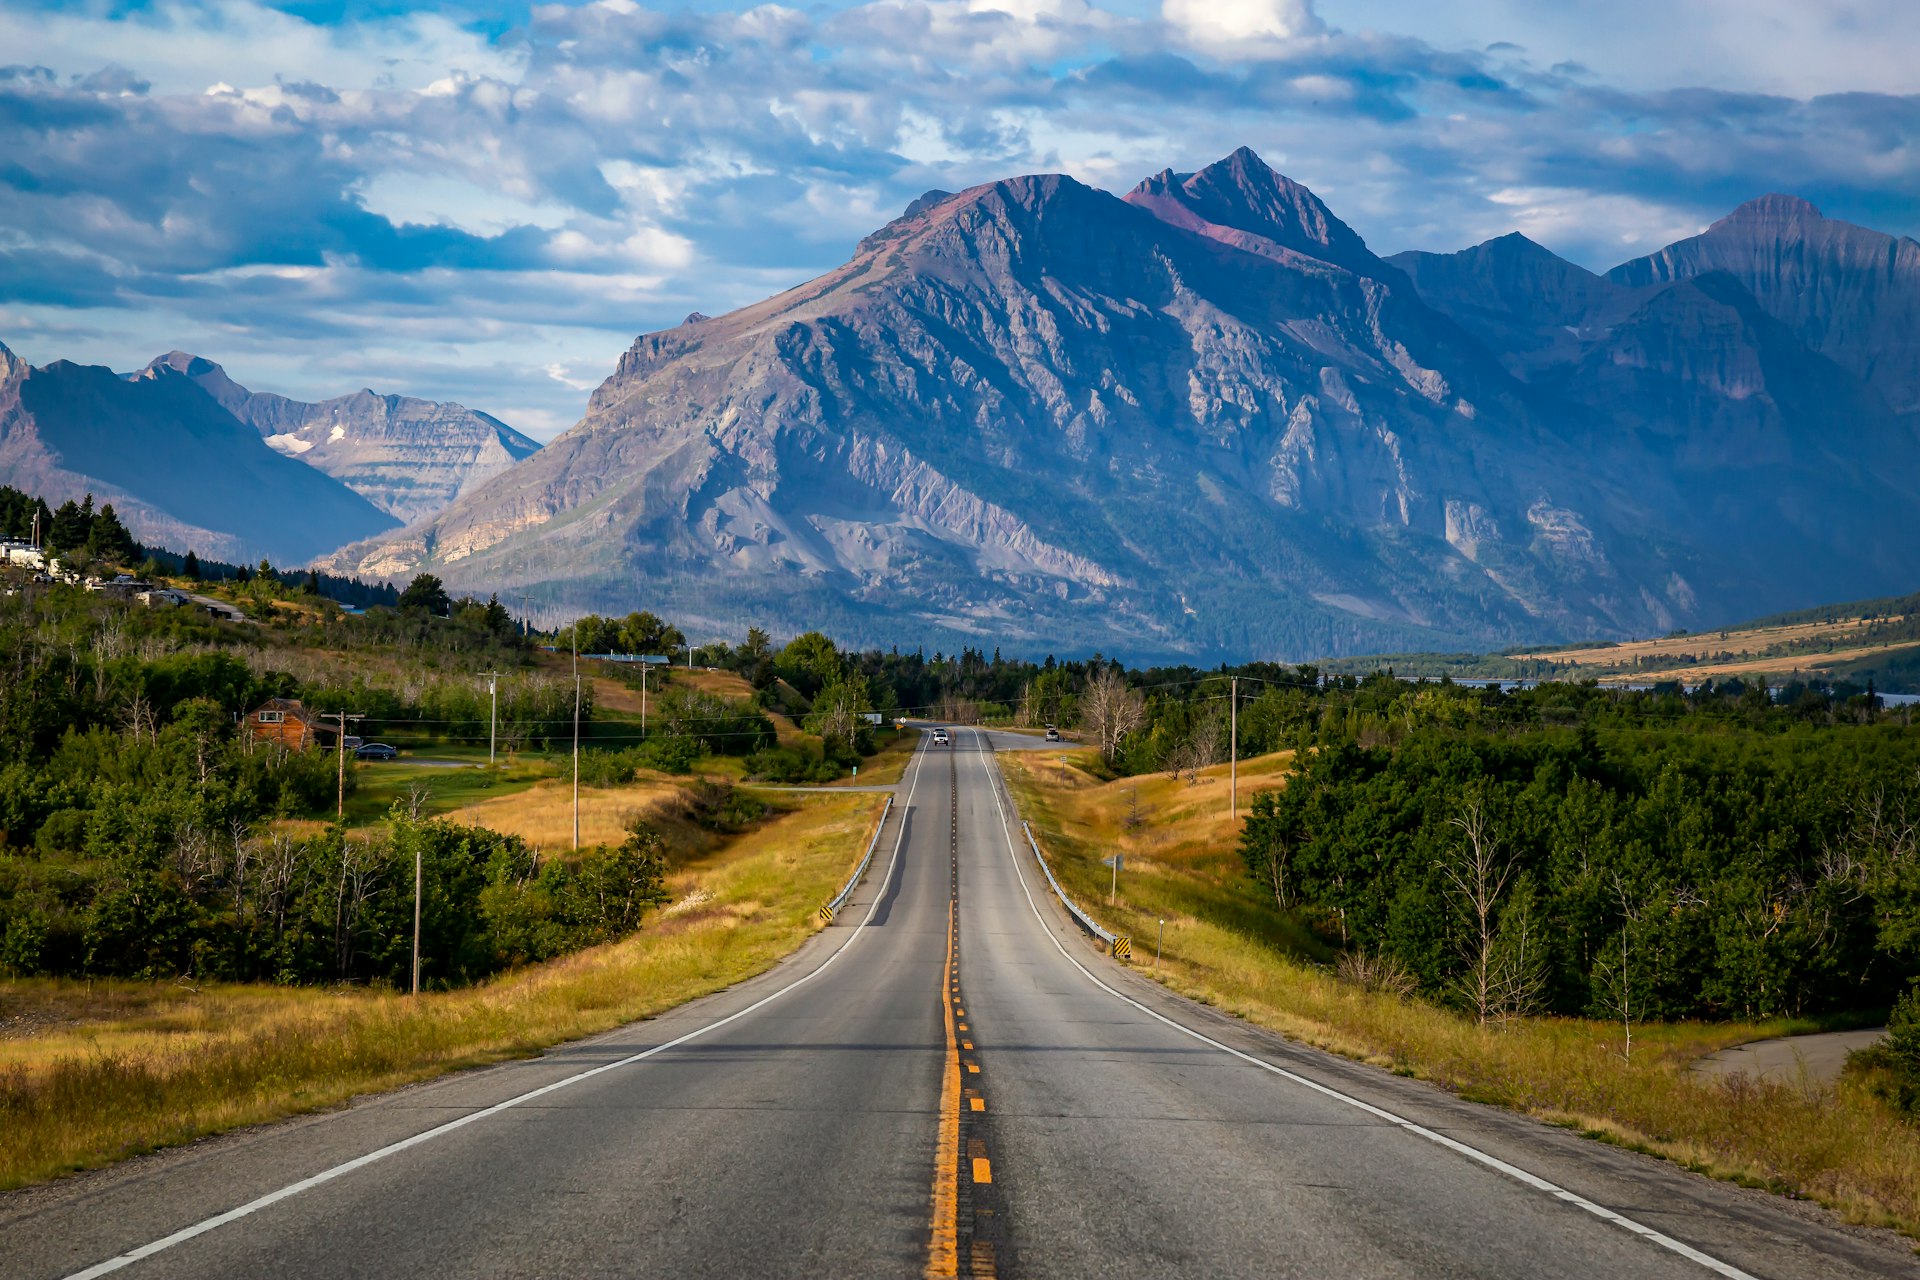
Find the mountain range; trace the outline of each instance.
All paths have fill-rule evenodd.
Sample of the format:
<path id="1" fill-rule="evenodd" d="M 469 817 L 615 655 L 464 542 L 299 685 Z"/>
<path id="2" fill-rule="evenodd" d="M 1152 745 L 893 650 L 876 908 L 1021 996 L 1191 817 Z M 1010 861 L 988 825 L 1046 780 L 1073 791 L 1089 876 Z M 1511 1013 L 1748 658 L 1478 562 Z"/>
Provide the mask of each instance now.
<path id="1" fill-rule="evenodd" d="M 536 451 L 540 445 L 492 416 L 454 403 L 441 403 L 365 390 L 312 404 L 274 394 L 253 392 L 233 381 L 219 364 L 176 350 L 151 362 L 135 378 L 156 377 L 169 370 L 185 375 L 241 422 L 256 428 L 272 448 L 331 475 L 403 524 L 436 513 L 457 497 Z"/>
<path id="2" fill-rule="evenodd" d="M 1377 255 L 1317 197 L 1244 149 L 1194 174 L 1159 173 L 1118 197 L 1059 175 L 1030 175 L 927 196 L 861 242 L 848 264 L 757 305 L 639 337 L 569 432 L 419 522 L 335 553 L 328 568 L 396 578 L 429 568 L 455 588 L 529 594 L 550 614 L 644 602 L 699 632 L 822 626 L 853 642 L 998 643 L 1144 656 L 1275 657 L 1641 635 L 1825 599 L 1909 589 L 1916 554 L 1920 406 L 1920 245 L 1828 219 L 1802 200 L 1765 196 L 1693 238 L 1599 276 L 1513 235 L 1455 254 Z"/>
<path id="3" fill-rule="evenodd" d="M 302 562 L 432 513 L 539 447 L 495 418 L 462 407 L 366 391 L 314 404 L 247 390 L 211 361 L 175 351 L 130 374 L 60 360 L 36 369 L 0 345 L 0 481 L 58 502 L 90 492 L 115 507 L 141 542 L 245 563 L 264 556 L 283 566 Z"/>

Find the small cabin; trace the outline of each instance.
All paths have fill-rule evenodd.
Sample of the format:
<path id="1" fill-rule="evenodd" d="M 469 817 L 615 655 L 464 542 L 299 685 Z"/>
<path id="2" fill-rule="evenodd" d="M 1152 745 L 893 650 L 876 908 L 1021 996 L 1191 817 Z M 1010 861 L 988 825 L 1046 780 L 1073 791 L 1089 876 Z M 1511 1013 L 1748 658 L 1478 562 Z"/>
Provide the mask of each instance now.
<path id="1" fill-rule="evenodd" d="M 245 725 L 248 735 L 255 740 L 272 741 L 296 751 L 312 748 L 333 749 L 339 737 L 339 726 L 326 723 L 320 716 L 304 707 L 300 700 L 275 697 L 269 699 L 247 715 Z"/>

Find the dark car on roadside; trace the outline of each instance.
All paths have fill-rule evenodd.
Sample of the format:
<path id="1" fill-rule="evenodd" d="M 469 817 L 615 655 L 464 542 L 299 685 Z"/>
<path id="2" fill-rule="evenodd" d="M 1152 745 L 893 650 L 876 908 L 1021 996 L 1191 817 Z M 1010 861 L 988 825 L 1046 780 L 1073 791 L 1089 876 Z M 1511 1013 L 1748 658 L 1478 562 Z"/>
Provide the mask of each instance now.
<path id="1" fill-rule="evenodd" d="M 353 749 L 355 758 L 361 760 L 391 761 L 397 758 L 398 752 L 395 747 L 382 743 L 364 743 Z"/>

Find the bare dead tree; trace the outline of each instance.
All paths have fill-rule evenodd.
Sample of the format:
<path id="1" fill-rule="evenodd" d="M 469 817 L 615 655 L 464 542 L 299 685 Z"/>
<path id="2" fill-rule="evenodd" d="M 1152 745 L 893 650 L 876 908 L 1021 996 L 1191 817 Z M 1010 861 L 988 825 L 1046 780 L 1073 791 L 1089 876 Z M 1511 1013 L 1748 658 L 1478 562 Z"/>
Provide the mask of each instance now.
<path id="1" fill-rule="evenodd" d="M 221 871 L 223 859 L 214 833 L 193 822 L 188 822 L 177 831 L 170 850 L 170 863 L 183 889 L 189 897 L 198 897 L 203 886 Z"/>
<path id="2" fill-rule="evenodd" d="M 276 946 L 284 935 L 288 908 L 295 896 L 294 889 L 300 877 L 302 844 L 284 835 L 273 835 L 260 852 L 259 888 L 256 894 L 256 906 L 270 921 Z"/>
<path id="3" fill-rule="evenodd" d="M 1642 907 L 1630 901 L 1624 882 L 1616 872 L 1612 878 L 1621 909 L 1622 918 L 1619 932 L 1617 961 L 1612 955 L 1605 957 L 1597 967 L 1596 976 L 1602 979 L 1601 1005 L 1622 1022 L 1624 1037 L 1623 1057 L 1630 1063 L 1633 1043 L 1633 1021 L 1635 1014 L 1632 980 L 1632 966 L 1634 952 L 1631 942 L 1631 927 L 1640 920 Z"/>
<path id="4" fill-rule="evenodd" d="M 1081 711 L 1084 723 L 1093 734 L 1104 759 L 1110 763 L 1115 759 L 1121 742 L 1145 722 L 1146 714 L 1144 696 L 1128 687 L 1118 670 L 1107 666 L 1091 678 L 1082 699 Z"/>
<path id="5" fill-rule="evenodd" d="M 366 905 L 379 888 L 384 852 L 371 843 L 348 839 L 342 842 L 338 891 L 336 899 L 336 950 L 339 975 L 343 980 L 351 976 L 354 935 L 364 914 Z"/>
<path id="6" fill-rule="evenodd" d="M 1460 815 L 1448 821 L 1462 833 L 1463 845 L 1454 857 L 1438 865 L 1468 920 L 1468 931 L 1459 948 L 1467 969 L 1458 982 L 1479 1023 L 1486 1024 L 1498 1008 L 1495 919 L 1498 905 L 1511 877 L 1512 865 L 1501 858 L 1481 798 L 1470 798 Z"/>
<path id="7" fill-rule="evenodd" d="M 1516 900 L 1503 910 L 1495 942 L 1490 988 L 1492 1017 L 1505 1026 L 1513 1020 L 1537 1013 L 1542 1006 L 1548 977 L 1544 942 L 1524 901 Z"/>

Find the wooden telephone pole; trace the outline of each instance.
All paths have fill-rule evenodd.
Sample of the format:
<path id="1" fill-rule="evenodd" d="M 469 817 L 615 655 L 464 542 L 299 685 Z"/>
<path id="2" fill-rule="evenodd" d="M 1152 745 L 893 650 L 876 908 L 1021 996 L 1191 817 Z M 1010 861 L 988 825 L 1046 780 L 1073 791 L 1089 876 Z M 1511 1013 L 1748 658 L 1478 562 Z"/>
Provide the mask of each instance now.
<path id="1" fill-rule="evenodd" d="M 1237 676 L 1231 678 L 1230 689 L 1230 801 L 1229 814 L 1230 824 L 1237 816 Z"/>
<path id="2" fill-rule="evenodd" d="M 365 718 L 363 714 L 340 712 L 334 713 L 338 721 L 338 739 L 337 743 L 338 765 L 337 799 L 336 820 L 344 820 L 344 784 L 347 735 L 346 728 L 349 721 L 357 722 Z"/>

